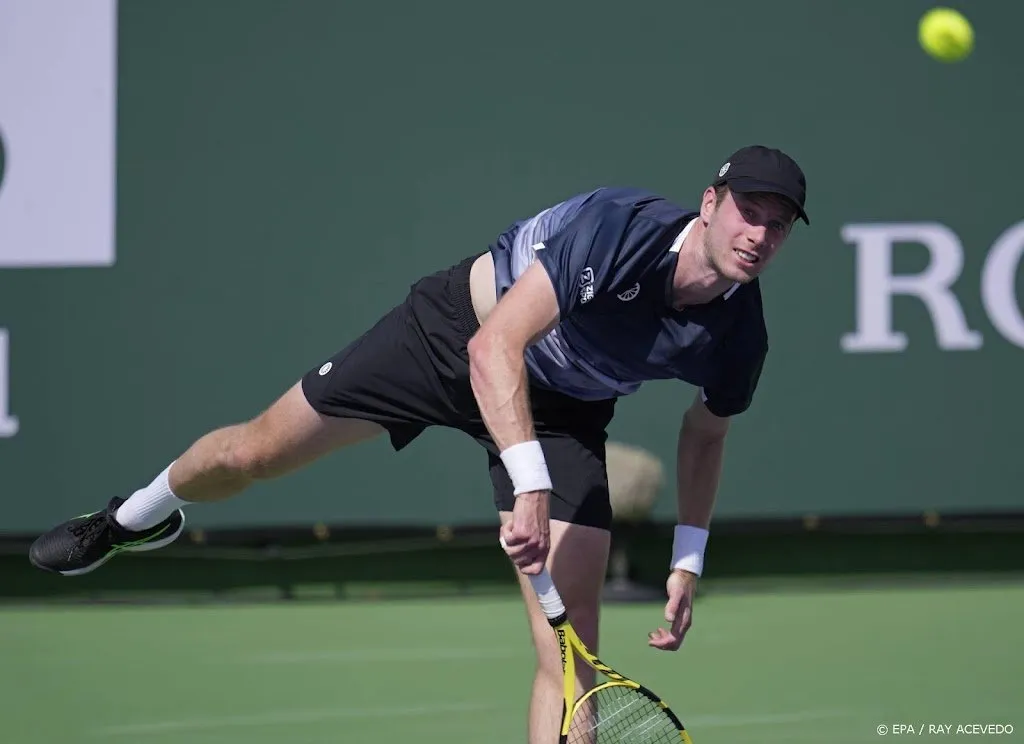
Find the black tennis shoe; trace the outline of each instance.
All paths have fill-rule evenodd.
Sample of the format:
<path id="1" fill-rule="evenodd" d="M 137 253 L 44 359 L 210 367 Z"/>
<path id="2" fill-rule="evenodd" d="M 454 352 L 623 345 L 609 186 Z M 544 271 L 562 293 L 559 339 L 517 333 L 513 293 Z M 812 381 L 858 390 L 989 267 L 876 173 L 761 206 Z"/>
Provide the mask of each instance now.
<path id="1" fill-rule="evenodd" d="M 121 552 L 139 552 L 157 549 L 172 543 L 184 529 L 184 514 L 180 509 L 156 526 L 142 531 L 129 531 L 117 523 L 115 515 L 124 500 L 114 497 L 104 510 L 72 519 L 56 527 L 35 540 L 29 551 L 29 561 L 38 568 L 68 576 L 82 575 L 91 572 Z"/>

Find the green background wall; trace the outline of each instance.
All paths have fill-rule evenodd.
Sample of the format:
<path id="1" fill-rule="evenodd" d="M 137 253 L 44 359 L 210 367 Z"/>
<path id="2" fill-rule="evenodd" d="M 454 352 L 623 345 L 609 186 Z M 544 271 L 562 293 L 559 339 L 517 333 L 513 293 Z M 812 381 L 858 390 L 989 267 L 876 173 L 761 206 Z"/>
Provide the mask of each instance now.
<path id="1" fill-rule="evenodd" d="M 916 45 L 916 23 L 927 2 L 702 2 L 516 2 L 352 3 L 348 2 L 122 2 L 119 23 L 117 264 L 111 269 L 0 270 L 0 326 L 10 333 L 10 408 L 22 424 L 16 437 L 0 440 L 1 532 L 33 531 L 137 489 L 205 430 L 251 416 L 398 302 L 414 279 L 484 248 L 510 222 L 596 184 L 637 184 L 692 204 L 730 151 L 757 141 L 790 150 L 808 172 L 811 227 L 800 227 L 764 281 L 772 348 L 754 409 L 735 423 L 718 512 L 721 517 L 1024 509 L 1020 428 L 1022 349 L 999 334 L 982 303 L 979 278 L 991 244 L 1024 216 L 1020 198 L 1023 52 L 1016 35 L 1024 10 L 1008 2 L 967 5 L 979 46 L 966 63 L 942 66 Z M 397 457 L 382 439 L 333 456 L 298 474 L 254 488 L 241 500 L 192 510 L 192 523 L 208 526 L 310 523 L 479 523 L 494 519 L 484 453 L 457 433 L 434 430 Z M 969 327 L 984 338 L 980 350 L 942 350 L 924 303 L 906 296 L 893 300 L 893 324 L 910 342 L 902 353 L 843 353 L 841 338 L 856 329 L 856 248 L 841 234 L 845 224 L 940 222 L 959 236 L 965 260 L 954 289 Z M 684 384 L 657 383 L 621 403 L 611 437 L 651 448 L 672 471 L 676 426 L 694 391 Z M 919 273 L 929 263 L 926 249 L 906 243 L 895 250 L 894 270 Z M 658 517 L 673 518 L 673 495 L 667 487 L 657 506 Z"/>

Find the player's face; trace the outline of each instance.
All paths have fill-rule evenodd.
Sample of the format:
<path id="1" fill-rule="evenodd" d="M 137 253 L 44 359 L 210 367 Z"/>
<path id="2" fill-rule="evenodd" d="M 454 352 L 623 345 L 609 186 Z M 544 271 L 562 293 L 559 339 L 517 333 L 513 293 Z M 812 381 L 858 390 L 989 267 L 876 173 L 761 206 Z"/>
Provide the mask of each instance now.
<path id="1" fill-rule="evenodd" d="M 787 200 L 777 195 L 764 193 L 750 194 L 734 194 L 729 190 L 720 204 L 716 208 L 714 191 L 709 189 L 711 196 L 708 225 L 705 235 L 705 249 L 714 269 L 724 277 L 732 281 L 746 283 L 758 276 L 772 260 L 788 236 L 796 216 L 795 209 Z M 709 206 L 705 194 L 705 207 Z"/>

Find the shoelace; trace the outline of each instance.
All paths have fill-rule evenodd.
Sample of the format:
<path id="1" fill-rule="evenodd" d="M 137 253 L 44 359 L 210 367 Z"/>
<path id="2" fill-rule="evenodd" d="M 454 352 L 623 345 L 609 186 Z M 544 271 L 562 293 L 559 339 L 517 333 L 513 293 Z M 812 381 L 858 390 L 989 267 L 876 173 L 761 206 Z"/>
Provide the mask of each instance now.
<path id="1" fill-rule="evenodd" d="M 71 533 L 77 537 L 83 538 L 83 543 L 87 543 L 99 536 L 109 526 L 106 513 L 101 511 L 71 528 Z"/>

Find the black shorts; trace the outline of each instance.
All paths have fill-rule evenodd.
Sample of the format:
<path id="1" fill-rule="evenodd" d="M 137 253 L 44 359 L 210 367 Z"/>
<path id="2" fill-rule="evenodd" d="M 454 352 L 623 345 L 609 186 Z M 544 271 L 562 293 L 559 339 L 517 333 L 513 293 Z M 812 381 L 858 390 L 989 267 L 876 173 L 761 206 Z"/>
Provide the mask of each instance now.
<path id="1" fill-rule="evenodd" d="M 359 338 L 302 378 L 302 388 L 309 403 L 323 415 L 371 420 L 387 429 L 394 449 L 400 451 L 430 426 L 450 427 L 465 432 L 487 450 L 495 504 L 500 511 L 511 511 L 514 504 L 513 488 L 494 442 L 484 424 L 470 384 L 467 345 L 478 326 L 470 295 L 469 276 L 475 255 L 443 271 L 424 277 L 412 286 L 408 297 Z M 583 401 L 531 384 L 529 392 L 536 435 L 542 445 L 553 485 L 549 510 L 552 519 L 609 529 L 612 517 L 605 460 L 606 429 L 614 413 L 615 400 Z"/>

